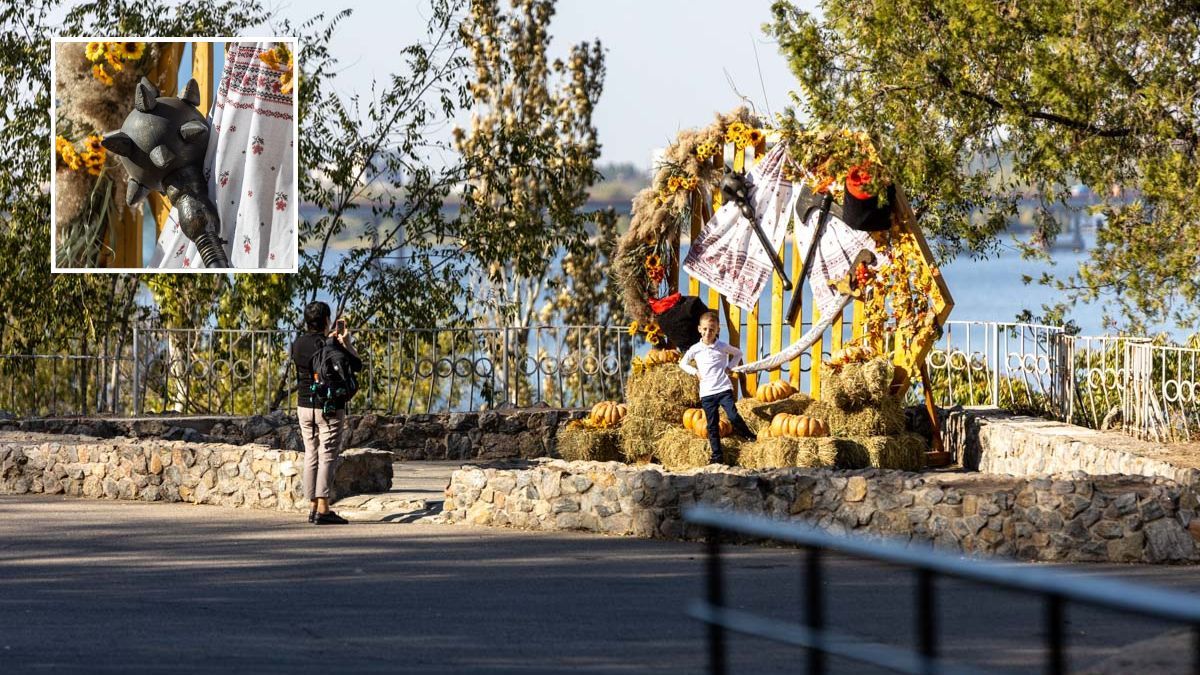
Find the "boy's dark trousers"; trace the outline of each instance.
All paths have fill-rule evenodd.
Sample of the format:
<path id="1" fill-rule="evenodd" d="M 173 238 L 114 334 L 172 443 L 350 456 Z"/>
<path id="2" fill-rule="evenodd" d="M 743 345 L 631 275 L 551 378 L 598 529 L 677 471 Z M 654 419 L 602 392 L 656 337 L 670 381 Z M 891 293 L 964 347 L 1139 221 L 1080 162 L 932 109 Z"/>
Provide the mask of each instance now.
<path id="1" fill-rule="evenodd" d="M 719 409 L 724 408 L 736 434 L 747 439 L 753 439 L 754 435 L 739 414 L 735 406 L 732 390 L 728 389 L 700 398 L 700 404 L 706 416 L 708 438 L 711 451 L 711 459 L 713 463 L 723 463 L 723 457 L 720 444 Z"/>

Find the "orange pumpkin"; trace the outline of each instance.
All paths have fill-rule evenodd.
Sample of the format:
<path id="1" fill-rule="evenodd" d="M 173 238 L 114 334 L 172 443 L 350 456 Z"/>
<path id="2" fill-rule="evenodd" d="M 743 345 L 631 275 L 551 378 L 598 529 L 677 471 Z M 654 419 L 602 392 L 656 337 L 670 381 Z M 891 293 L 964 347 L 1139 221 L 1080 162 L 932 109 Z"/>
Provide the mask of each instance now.
<path id="1" fill-rule="evenodd" d="M 605 428 L 619 425 L 627 413 L 627 408 L 626 404 L 610 401 L 603 401 L 593 406 L 589 415 L 589 421 L 593 426 Z"/>
<path id="2" fill-rule="evenodd" d="M 755 399 L 761 402 L 769 403 L 787 398 L 795 394 L 796 390 L 789 382 L 782 380 L 778 380 L 769 383 L 759 388 L 755 394 Z"/>
<path id="3" fill-rule="evenodd" d="M 692 408 L 684 411 L 683 416 L 683 425 L 686 430 L 692 430 L 696 427 L 704 428 L 706 425 L 706 417 L 702 408 Z"/>
<path id="4" fill-rule="evenodd" d="M 670 350 L 655 349 L 651 349 L 647 354 L 645 358 L 645 362 L 650 365 L 670 363 L 675 363 L 679 361 L 681 357 L 680 351 L 672 349 Z"/>
<path id="5" fill-rule="evenodd" d="M 786 436 L 797 437 L 821 437 L 829 435 L 829 427 L 825 422 L 816 418 L 804 415 L 797 415 L 785 413 L 780 413 L 773 418 L 769 429 L 769 436 L 774 437 Z"/>
<path id="6" fill-rule="evenodd" d="M 686 430 L 690 430 L 698 437 L 703 438 L 707 438 L 707 419 L 703 409 L 695 408 L 686 410 L 683 415 L 683 425 Z M 721 438 L 731 435 L 733 430 L 730 421 L 723 419 L 719 419 L 719 434 Z"/>
<path id="7" fill-rule="evenodd" d="M 731 435 L 733 431 L 731 423 L 724 419 L 719 419 L 719 438 L 725 438 Z M 699 424 L 695 424 L 692 428 L 693 433 L 699 438 L 706 439 L 708 438 L 707 424 L 703 421 Z"/>
<path id="8" fill-rule="evenodd" d="M 835 367 L 839 367 L 846 364 L 864 362 L 870 360 L 874 355 L 873 349 L 869 345 L 863 344 L 855 344 L 848 346 L 833 353 L 829 361 L 829 365 Z"/>

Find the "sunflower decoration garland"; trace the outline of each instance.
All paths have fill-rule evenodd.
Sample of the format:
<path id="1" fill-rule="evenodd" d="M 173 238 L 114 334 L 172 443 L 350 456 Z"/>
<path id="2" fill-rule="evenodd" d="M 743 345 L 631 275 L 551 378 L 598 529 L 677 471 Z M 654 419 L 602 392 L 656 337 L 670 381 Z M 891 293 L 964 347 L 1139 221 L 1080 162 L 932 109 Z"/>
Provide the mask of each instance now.
<path id="1" fill-rule="evenodd" d="M 97 134 L 90 134 L 82 141 L 82 150 L 77 150 L 76 145 L 61 135 L 55 139 L 55 147 L 57 155 L 61 160 L 60 166 L 72 171 L 85 169 L 89 175 L 100 176 L 107 160 L 107 151 L 102 144 L 102 137 Z"/>
<path id="2" fill-rule="evenodd" d="M 146 46 L 144 42 L 104 42 L 95 41 L 87 43 L 84 54 L 87 60 L 92 63 L 92 77 L 106 86 L 113 86 L 112 73 L 122 72 L 125 68 L 124 61 L 137 61 L 144 55 Z"/>
<path id="3" fill-rule="evenodd" d="M 691 219 L 692 211 L 698 204 L 704 221 L 712 214 L 714 192 L 718 192 L 725 170 L 724 156 L 727 144 L 739 149 L 753 146 L 757 152 L 765 151 L 765 136 L 761 120 L 743 106 L 727 114 L 718 114 L 712 124 L 705 128 L 684 130 L 666 149 L 650 186 L 644 189 L 634 198 L 630 227 L 619 242 L 613 265 L 613 277 L 622 289 L 626 313 L 643 328 L 654 318 L 649 301 L 669 294 L 673 289 L 670 271 L 676 268 L 679 237 Z M 653 336 L 656 344 L 665 340 L 660 331 L 646 334 L 647 341 Z"/>

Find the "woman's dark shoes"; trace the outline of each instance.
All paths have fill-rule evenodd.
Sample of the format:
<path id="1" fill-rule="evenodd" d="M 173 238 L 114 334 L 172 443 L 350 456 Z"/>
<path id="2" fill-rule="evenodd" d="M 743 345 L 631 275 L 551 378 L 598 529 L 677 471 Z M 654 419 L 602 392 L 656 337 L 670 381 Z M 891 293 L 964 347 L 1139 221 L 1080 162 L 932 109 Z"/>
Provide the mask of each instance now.
<path id="1" fill-rule="evenodd" d="M 317 525 L 340 524 L 347 524 L 350 522 L 332 511 L 317 514 L 314 521 Z"/>
<path id="2" fill-rule="evenodd" d="M 314 509 L 309 512 L 308 519 L 308 523 L 315 523 L 316 521 L 317 513 L 315 509 Z"/>

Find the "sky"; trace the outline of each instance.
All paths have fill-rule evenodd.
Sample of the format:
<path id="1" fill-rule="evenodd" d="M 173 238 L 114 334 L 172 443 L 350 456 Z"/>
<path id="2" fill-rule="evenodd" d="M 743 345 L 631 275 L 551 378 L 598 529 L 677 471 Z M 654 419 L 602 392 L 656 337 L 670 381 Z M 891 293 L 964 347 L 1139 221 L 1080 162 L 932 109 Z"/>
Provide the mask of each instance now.
<path id="1" fill-rule="evenodd" d="M 666 146 L 681 129 L 709 125 L 714 113 L 732 110 L 741 101 L 729 82 L 761 112 L 778 113 L 787 103 L 796 83 L 774 41 L 763 33 L 761 26 L 770 19 L 771 0 L 716 1 L 712 0 L 559 0 L 551 26 L 551 58 L 566 56 L 571 45 L 599 38 L 606 51 L 607 80 L 593 119 L 602 145 L 601 162 L 628 162 L 649 170 L 654 149 Z M 422 40 L 429 5 L 423 0 L 380 2 L 360 0 L 267 0 L 267 6 L 296 23 L 322 12 L 328 16 L 345 7 L 353 9 L 333 37 L 331 50 L 342 66 L 337 86 L 344 94 L 369 92 L 372 79 L 382 80 L 403 65 L 398 58 L 399 47 Z M 793 0 L 798 7 L 813 11 L 815 0 Z"/>

